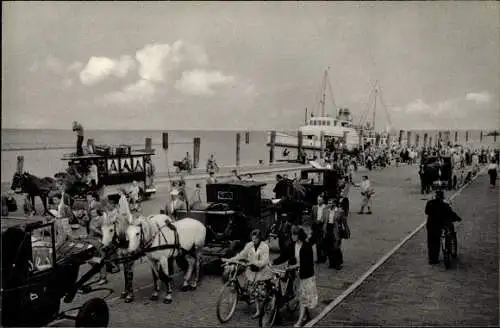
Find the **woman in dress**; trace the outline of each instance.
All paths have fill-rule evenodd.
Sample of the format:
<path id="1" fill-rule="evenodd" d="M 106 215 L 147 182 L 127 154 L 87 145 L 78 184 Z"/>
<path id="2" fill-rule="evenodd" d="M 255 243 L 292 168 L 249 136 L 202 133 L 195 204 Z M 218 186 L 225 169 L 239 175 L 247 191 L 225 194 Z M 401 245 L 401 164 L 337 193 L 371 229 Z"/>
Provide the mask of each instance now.
<path id="1" fill-rule="evenodd" d="M 223 260 L 223 262 L 230 261 L 247 260 L 249 264 L 245 272 L 248 290 L 255 300 L 256 308 L 256 312 L 251 318 L 258 318 L 260 315 L 260 299 L 266 296 L 270 286 L 270 281 L 272 278 L 272 273 L 270 269 L 269 248 L 267 244 L 263 240 L 261 233 L 259 229 L 252 230 L 251 237 L 252 241 L 248 243 L 240 253 L 228 260 Z"/>
<path id="2" fill-rule="evenodd" d="M 307 241 L 307 235 L 302 228 L 296 226 L 292 228 L 292 238 L 295 243 L 294 250 L 294 255 L 296 264 L 288 266 L 288 270 L 292 270 L 299 269 L 299 286 L 298 291 L 299 293 L 300 311 L 298 320 L 294 327 L 300 327 L 307 321 L 311 319 L 310 310 L 315 308 L 318 303 L 318 294 L 316 284 L 316 280 L 314 268 L 314 259 L 312 246 Z"/>

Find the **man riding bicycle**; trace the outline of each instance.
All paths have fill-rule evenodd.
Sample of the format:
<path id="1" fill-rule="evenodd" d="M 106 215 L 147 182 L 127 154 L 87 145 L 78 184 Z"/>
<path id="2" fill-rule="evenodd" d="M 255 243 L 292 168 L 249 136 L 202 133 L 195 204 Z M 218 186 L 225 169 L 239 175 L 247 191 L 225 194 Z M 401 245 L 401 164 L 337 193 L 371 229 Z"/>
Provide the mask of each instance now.
<path id="1" fill-rule="evenodd" d="M 456 238 L 453 222 L 458 222 L 462 220 L 453 210 L 449 204 L 444 199 L 444 192 L 440 189 L 438 189 L 435 194 L 435 198 L 427 202 L 425 210 L 425 214 L 428 216 L 426 224 L 427 234 L 428 258 L 430 265 L 439 264 L 439 259 L 441 236 L 444 230 L 452 234 L 453 238 Z"/>

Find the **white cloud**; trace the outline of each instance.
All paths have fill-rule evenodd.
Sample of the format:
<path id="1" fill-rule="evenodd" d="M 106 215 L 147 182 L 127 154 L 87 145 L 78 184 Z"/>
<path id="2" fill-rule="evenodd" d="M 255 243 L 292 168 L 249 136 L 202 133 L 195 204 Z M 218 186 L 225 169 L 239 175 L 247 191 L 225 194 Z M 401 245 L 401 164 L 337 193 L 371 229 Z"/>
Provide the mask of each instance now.
<path id="1" fill-rule="evenodd" d="M 80 73 L 80 80 L 82 84 L 87 85 L 91 85 L 99 83 L 106 79 L 112 75 L 121 78 L 125 77 L 130 70 L 134 68 L 135 63 L 131 57 L 127 55 L 123 55 L 119 60 L 114 60 L 110 58 L 106 57 L 91 57 L 86 65 Z"/>
<path id="2" fill-rule="evenodd" d="M 104 96 L 102 100 L 105 104 L 112 103 L 117 103 L 121 104 L 139 102 L 148 103 L 152 100 L 154 95 L 156 92 L 156 86 L 152 82 L 142 79 L 134 83 L 126 86 L 120 91 L 113 92 Z"/>
<path id="3" fill-rule="evenodd" d="M 429 112 L 433 109 L 432 108 L 429 104 L 425 103 L 422 99 L 418 99 L 410 103 L 405 106 L 405 111 L 409 113 L 428 112 Z"/>
<path id="4" fill-rule="evenodd" d="M 218 71 L 208 71 L 196 69 L 195 70 L 187 71 L 183 72 L 180 80 L 175 83 L 175 88 L 180 91 L 186 94 L 191 95 L 212 95 L 215 93 L 212 87 L 230 84 L 234 82 L 235 78 L 232 76 L 227 76 L 222 73 Z"/>
<path id="5" fill-rule="evenodd" d="M 166 44 L 150 44 L 152 45 L 147 45 L 136 53 L 136 58 L 139 63 L 139 74 L 142 79 L 151 81 L 160 82 L 165 81 L 165 74 L 167 70 L 171 69 L 168 64 L 167 59 L 171 51 L 170 45 Z"/>
<path id="6" fill-rule="evenodd" d="M 480 93 L 467 93 L 466 96 L 466 100 L 473 101 L 474 101 L 477 103 L 487 103 L 491 101 L 492 97 L 488 92 L 482 92 Z"/>

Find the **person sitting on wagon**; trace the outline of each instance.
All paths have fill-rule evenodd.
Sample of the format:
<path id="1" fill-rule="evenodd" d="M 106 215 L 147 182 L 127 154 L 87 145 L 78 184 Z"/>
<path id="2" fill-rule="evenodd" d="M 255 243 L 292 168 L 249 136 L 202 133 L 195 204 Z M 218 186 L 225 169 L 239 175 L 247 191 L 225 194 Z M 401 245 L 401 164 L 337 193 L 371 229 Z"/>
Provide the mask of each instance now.
<path id="1" fill-rule="evenodd" d="M 248 261 L 248 266 L 245 272 L 247 290 L 255 300 L 256 312 L 251 318 L 258 318 L 260 315 L 260 300 L 268 295 L 272 273 L 270 269 L 270 263 L 269 246 L 263 240 L 261 232 L 258 228 L 252 231 L 251 236 L 252 241 L 246 244 L 243 250 L 235 256 L 229 259 L 222 259 L 223 262 L 244 260 Z"/>
<path id="2" fill-rule="evenodd" d="M 89 233 L 90 235 L 90 221 L 97 215 L 96 212 L 99 207 L 100 209 L 100 204 L 98 201 L 99 198 L 96 192 L 88 192 L 87 195 L 87 201 L 85 205 L 85 215 L 83 216 L 83 220 L 80 224 L 85 227 L 88 235 Z"/>
<path id="3" fill-rule="evenodd" d="M 139 202 L 139 195 L 140 189 L 138 184 L 135 180 L 132 182 L 132 186 L 130 187 L 129 194 L 130 194 L 131 210 L 133 210 L 138 211 L 139 209 L 138 200 Z"/>
<path id="4" fill-rule="evenodd" d="M 171 200 L 167 207 L 166 213 L 170 216 L 176 221 L 179 217 L 179 211 L 187 210 L 187 208 L 186 203 L 181 200 L 179 196 L 180 196 L 180 192 L 176 189 L 175 189 L 170 192 Z"/>
<path id="5" fill-rule="evenodd" d="M 93 160 L 89 168 L 89 173 L 87 177 L 88 181 L 88 183 L 92 191 L 97 191 L 98 181 L 98 168 L 95 162 Z"/>

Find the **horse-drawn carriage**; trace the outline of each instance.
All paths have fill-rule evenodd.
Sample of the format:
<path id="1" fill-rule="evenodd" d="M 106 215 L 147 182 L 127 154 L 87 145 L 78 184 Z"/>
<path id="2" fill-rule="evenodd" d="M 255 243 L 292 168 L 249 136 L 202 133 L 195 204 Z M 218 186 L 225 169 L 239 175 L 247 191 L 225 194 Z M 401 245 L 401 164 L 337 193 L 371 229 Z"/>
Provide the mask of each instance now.
<path id="1" fill-rule="evenodd" d="M 93 289 L 91 280 L 95 274 L 99 272 L 103 264 L 96 264 L 85 274 L 79 278 L 79 270 L 81 265 L 92 259 L 96 251 L 92 244 L 84 241 L 67 241 L 56 247 L 56 233 L 53 221 L 47 221 L 41 217 L 25 218 L 8 218 L 2 218 L 2 244 L 1 279 L 2 326 L 25 326 L 38 327 L 45 326 L 58 319 L 74 319 L 77 327 L 106 327 L 109 320 L 109 310 L 104 300 L 100 298 L 93 298 L 87 301 L 81 306 L 61 312 L 61 299 L 66 303 L 72 302 L 75 296 L 79 291 L 85 293 L 105 289 Z M 77 316 L 71 316 L 67 313 L 79 309 Z"/>
<path id="2" fill-rule="evenodd" d="M 429 156 L 422 159 L 420 164 L 419 173 L 421 184 L 421 194 L 427 193 L 437 186 L 441 188 L 443 186 L 450 190 L 456 186 L 457 182 L 457 178 L 454 170 L 451 156 Z"/>
<path id="3" fill-rule="evenodd" d="M 339 190 L 339 180 L 340 174 L 336 170 L 327 168 L 309 168 L 301 170 L 299 184 L 303 190 L 303 200 L 308 206 L 310 208 L 317 203 L 317 197 L 321 194 L 325 194 L 329 198 L 337 198 Z"/>
<path id="4" fill-rule="evenodd" d="M 268 234 L 274 221 L 274 207 L 271 200 L 262 198 L 261 188 L 266 185 L 265 183 L 249 181 L 239 181 L 235 182 L 206 184 L 207 203 L 199 209 L 188 212 L 181 213 L 181 216 L 188 216 L 197 219 L 206 225 L 207 231 L 206 243 L 204 255 L 219 258 L 232 256 L 239 252 L 250 239 L 250 232 L 254 229 L 260 229 L 264 236 Z"/>
<path id="5" fill-rule="evenodd" d="M 134 180 L 139 184 L 139 196 L 142 200 L 148 198 L 157 191 L 153 186 L 154 174 L 151 163 L 151 156 L 154 155 L 154 151 L 129 151 L 125 152 L 112 154 L 92 154 L 80 156 L 68 155 L 61 159 L 67 161 L 69 166 L 74 165 L 77 167 L 85 169 L 93 165 L 97 165 L 98 183 L 98 187 L 101 191 L 103 197 L 107 197 L 114 200 L 118 199 L 119 189 L 128 190 Z M 83 190 L 84 192 L 89 190 Z"/>

